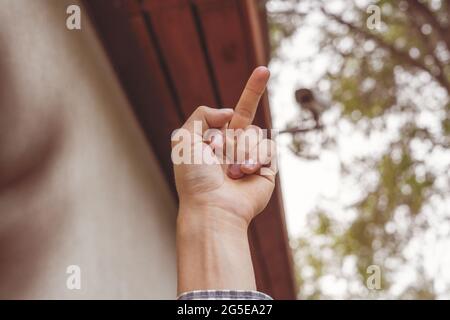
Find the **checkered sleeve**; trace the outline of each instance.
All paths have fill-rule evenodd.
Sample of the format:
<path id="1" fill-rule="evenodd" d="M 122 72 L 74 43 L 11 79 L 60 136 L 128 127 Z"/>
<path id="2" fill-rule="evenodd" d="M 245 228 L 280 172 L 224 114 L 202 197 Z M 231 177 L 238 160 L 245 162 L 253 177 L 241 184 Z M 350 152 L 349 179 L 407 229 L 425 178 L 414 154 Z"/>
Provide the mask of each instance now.
<path id="1" fill-rule="evenodd" d="M 177 297 L 177 300 L 273 300 L 270 296 L 261 292 L 254 291 L 232 290 L 200 290 L 196 291 L 192 291 L 183 293 Z"/>

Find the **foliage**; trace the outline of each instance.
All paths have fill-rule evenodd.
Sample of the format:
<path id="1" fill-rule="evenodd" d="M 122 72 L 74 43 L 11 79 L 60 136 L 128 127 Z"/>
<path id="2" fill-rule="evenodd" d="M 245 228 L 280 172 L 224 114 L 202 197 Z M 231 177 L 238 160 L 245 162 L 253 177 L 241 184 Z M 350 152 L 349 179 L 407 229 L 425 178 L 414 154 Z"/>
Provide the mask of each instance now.
<path id="1" fill-rule="evenodd" d="M 375 134 L 386 130 L 389 121 L 393 119 L 399 123 L 397 131 L 382 154 L 371 154 L 342 164 L 343 174 L 358 185 L 360 197 L 345 209 L 355 216 L 347 223 L 341 223 L 335 213 L 319 206 L 309 217 L 309 234 L 294 241 L 301 298 L 327 298 L 320 285 L 323 278 L 332 276 L 345 284 L 345 297 L 393 297 L 388 289 L 405 261 L 404 252 L 412 240 L 430 227 L 426 211 L 433 206 L 434 201 L 449 199 L 449 164 L 443 169 L 434 169 L 426 155 L 448 151 L 450 146 L 450 1 L 389 0 L 371 1 L 358 1 L 340 0 L 342 10 L 332 10 L 331 1 L 309 0 L 270 0 L 267 5 L 275 60 L 280 58 L 279 49 L 283 42 L 301 31 L 309 16 L 321 14 L 321 28 L 320 51 L 327 54 L 333 62 L 322 77 L 329 85 L 325 93 L 330 96 L 333 105 L 329 111 L 339 109 L 339 121 L 349 122 L 369 138 Z M 436 298 L 435 285 L 437 280 L 424 272 L 423 257 L 419 256 L 415 262 L 416 280 L 394 296 L 400 298 Z M 297 151 L 312 141 L 307 135 L 321 136 L 322 150 L 338 146 L 326 127 L 321 132 L 293 135 L 291 148 Z M 363 285 L 367 276 L 367 267 L 374 264 L 383 266 L 383 291 L 371 293 Z M 382 22 L 379 30 L 371 30 L 366 26 L 368 4 L 375 4 L 381 8 Z M 426 114 L 433 114 L 437 122 L 426 123 L 418 120 Z M 347 272 L 347 265 L 355 266 L 357 272 Z M 327 127 L 338 126 L 338 123 L 328 123 Z"/>

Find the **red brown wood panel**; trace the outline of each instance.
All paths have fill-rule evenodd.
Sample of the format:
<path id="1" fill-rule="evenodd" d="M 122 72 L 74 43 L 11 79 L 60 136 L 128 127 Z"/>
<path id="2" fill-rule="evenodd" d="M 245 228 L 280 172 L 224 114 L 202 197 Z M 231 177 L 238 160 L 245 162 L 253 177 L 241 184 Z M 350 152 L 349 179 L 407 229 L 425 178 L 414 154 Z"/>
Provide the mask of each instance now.
<path id="1" fill-rule="evenodd" d="M 144 0 L 144 7 L 150 18 L 151 24 L 162 53 L 167 64 L 171 79 L 176 90 L 181 108 L 186 116 L 190 115 L 195 108 L 201 105 L 206 105 L 212 107 L 217 107 L 218 103 L 214 93 L 213 80 L 210 76 L 206 57 L 202 44 L 196 20 L 190 2 L 186 0 L 171 1 L 151 0 Z"/>
<path id="2" fill-rule="evenodd" d="M 170 135 L 173 130 L 180 127 L 181 121 L 165 78 L 150 38 L 142 14 L 129 15 L 133 13 L 126 9 L 138 7 L 135 0 L 114 2 L 107 0 L 98 0 L 94 1 L 86 1 L 92 19 L 95 23 L 97 31 L 103 42 L 136 115 L 145 133 L 153 148 L 170 186 L 174 191 L 172 163 L 170 156 Z"/>
<path id="3" fill-rule="evenodd" d="M 197 7 L 210 60 L 213 66 L 221 101 L 224 106 L 234 108 L 251 71 L 251 67 L 248 55 L 249 53 L 245 44 L 245 37 L 242 33 L 242 22 L 239 14 L 237 0 L 231 0 L 227 1 L 219 0 L 195 0 L 196 7 Z"/>
<path id="4" fill-rule="evenodd" d="M 262 254 L 262 262 L 267 270 L 267 278 L 270 279 L 270 292 L 273 297 L 277 299 L 295 299 L 296 295 L 296 289 L 292 264 L 292 259 L 287 235 L 285 232 L 285 225 L 283 212 L 280 208 L 281 203 L 279 186 L 277 186 L 271 199 L 265 210 L 254 220 L 255 226 L 254 231 L 258 240 Z"/>

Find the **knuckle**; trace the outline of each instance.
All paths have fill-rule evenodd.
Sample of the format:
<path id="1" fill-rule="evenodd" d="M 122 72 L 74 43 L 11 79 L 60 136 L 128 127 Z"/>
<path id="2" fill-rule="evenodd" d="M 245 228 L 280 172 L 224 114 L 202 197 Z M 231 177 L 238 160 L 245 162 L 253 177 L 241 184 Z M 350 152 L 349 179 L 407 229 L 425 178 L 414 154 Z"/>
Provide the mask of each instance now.
<path id="1" fill-rule="evenodd" d="M 209 107 L 202 105 L 200 106 L 198 106 L 196 110 L 197 111 L 201 113 L 207 112 L 209 109 Z"/>

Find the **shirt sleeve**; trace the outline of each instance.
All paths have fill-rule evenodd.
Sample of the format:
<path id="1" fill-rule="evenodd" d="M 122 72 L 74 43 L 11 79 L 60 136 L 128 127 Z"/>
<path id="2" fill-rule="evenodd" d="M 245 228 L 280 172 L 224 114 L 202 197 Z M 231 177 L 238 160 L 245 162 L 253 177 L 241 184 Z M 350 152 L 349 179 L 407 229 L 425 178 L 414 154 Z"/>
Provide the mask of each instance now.
<path id="1" fill-rule="evenodd" d="M 270 296 L 261 292 L 255 291 L 231 290 L 200 290 L 196 291 L 192 291 L 183 293 L 177 297 L 177 300 L 273 300 Z"/>

